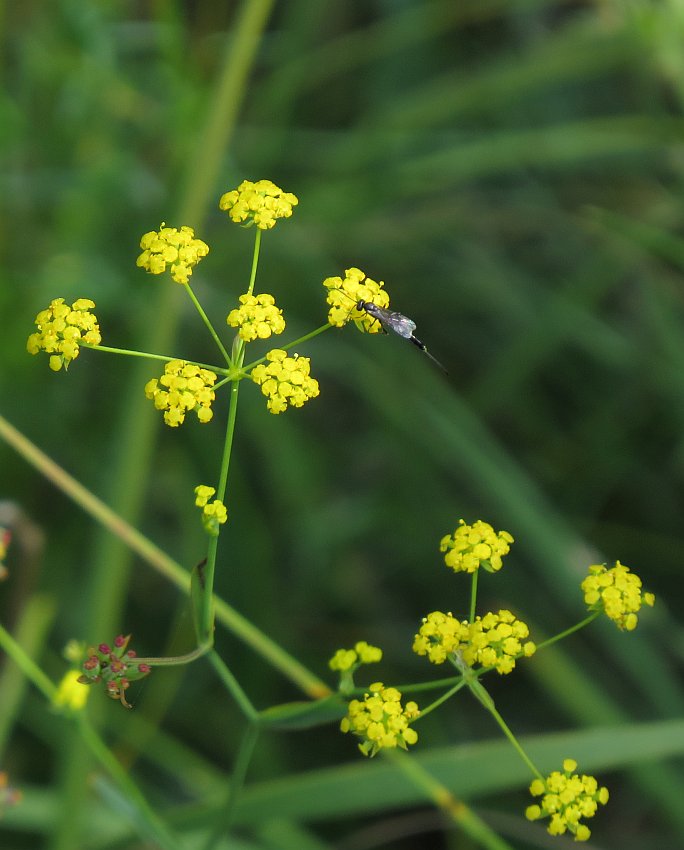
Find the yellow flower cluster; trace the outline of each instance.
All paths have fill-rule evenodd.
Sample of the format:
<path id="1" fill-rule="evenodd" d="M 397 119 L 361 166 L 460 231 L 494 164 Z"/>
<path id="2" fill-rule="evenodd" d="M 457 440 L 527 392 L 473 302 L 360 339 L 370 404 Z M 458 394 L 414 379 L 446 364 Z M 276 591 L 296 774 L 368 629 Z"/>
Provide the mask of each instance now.
<path id="1" fill-rule="evenodd" d="M 267 398 L 267 409 L 275 415 L 282 412 L 289 406 L 300 407 L 309 399 L 319 395 L 319 383 L 309 375 L 310 359 L 296 354 L 289 358 L 284 350 L 274 349 L 265 356 L 269 364 L 260 364 L 253 369 L 250 376 L 255 383 L 261 386 L 262 392 Z"/>
<path id="2" fill-rule="evenodd" d="M 69 307 L 62 298 L 52 300 L 49 307 L 38 314 L 34 322 L 39 331 L 30 335 L 27 342 L 27 351 L 31 354 L 37 354 L 41 349 L 50 354 L 49 365 L 53 371 L 58 371 L 63 367 L 68 368 L 70 362 L 79 355 L 79 344 L 99 345 L 101 338 L 96 316 L 89 311 L 96 306 L 92 300 L 83 298 L 77 300 Z"/>
<path id="3" fill-rule="evenodd" d="M 227 521 L 227 510 L 223 502 L 217 499 L 210 504 L 209 500 L 216 492 L 215 488 L 205 485 L 198 485 L 194 491 L 196 495 L 195 504 L 199 507 L 203 508 L 202 517 L 203 526 L 208 533 L 212 536 L 218 536 L 219 532 L 219 527 Z"/>
<path id="4" fill-rule="evenodd" d="M 208 245 L 200 239 L 194 238 L 194 229 L 186 225 L 179 228 L 168 227 L 162 222 L 159 231 L 151 231 L 144 234 L 140 243 L 143 253 L 138 256 L 136 265 L 153 274 L 162 274 L 169 265 L 171 277 L 179 284 L 187 284 L 193 269 L 209 251 Z"/>
<path id="5" fill-rule="evenodd" d="M 458 527 L 453 534 L 444 536 L 440 543 L 440 551 L 445 553 L 445 564 L 456 572 L 460 571 L 473 573 L 480 567 L 489 572 L 495 572 L 502 568 L 502 557 L 509 552 L 513 537 L 506 531 L 495 532 L 491 525 L 480 520 L 468 526 L 461 518 Z"/>
<path id="6" fill-rule="evenodd" d="M 329 661 L 330 670 L 343 672 L 348 670 L 355 666 L 363 664 L 378 663 L 382 658 L 382 650 L 363 641 L 359 641 L 355 645 L 354 649 L 339 649 Z"/>
<path id="7" fill-rule="evenodd" d="M 441 664 L 451 655 L 458 653 L 464 662 L 470 667 L 477 665 L 487 668 L 494 668 L 501 674 L 509 673 L 514 669 L 517 656 L 531 657 L 537 649 L 533 641 L 524 641 L 529 635 L 529 628 L 524 622 L 517 619 L 510 611 L 503 609 L 496 613 L 489 613 L 482 617 L 477 617 L 474 622 L 456 620 L 451 613 L 433 612 L 427 616 L 414 640 L 413 651 L 419 655 L 426 655 L 432 663 Z"/>
<path id="8" fill-rule="evenodd" d="M 239 327 L 239 335 L 246 343 L 258 339 L 265 339 L 274 334 L 281 334 L 285 328 L 285 322 L 280 309 L 275 306 L 275 301 L 272 295 L 264 293 L 256 296 L 248 294 L 241 295 L 239 299 L 241 307 L 232 310 L 227 317 L 227 324 L 232 327 Z"/>
<path id="9" fill-rule="evenodd" d="M 637 613 L 644 604 L 653 607 L 655 600 L 654 593 L 642 592 L 642 582 L 636 574 L 630 572 L 629 568 L 617 561 L 613 568 L 608 569 L 603 565 L 593 565 L 589 567 L 589 576 L 582 582 L 581 586 L 586 604 L 593 610 L 601 610 L 623 630 L 631 631 L 636 628 L 638 620 Z"/>
<path id="10" fill-rule="evenodd" d="M 341 722 L 340 728 L 343 733 L 351 732 L 362 739 L 359 748 L 364 755 L 372 757 L 382 748 L 393 748 L 400 747 L 406 750 L 408 746 L 416 743 L 418 736 L 414 729 L 410 727 L 409 723 L 420 715 L 417 704 L 411 700 L 402 708 L 400 691 L 391 687 L 386 687 L 380 682 L 370 684 L 370 692 L 365 694 L 363 700 L 351 700 L 348 706 L 348 714 Z"/>
<path id="11" fill-rule="evenodd" d="M 565 759 L 563 763 L 564 772 L 554 771 L 545 780 L 535 779 L 530 786 L 530 793 L 534 796 L 542 796 L 541 804 L 530 805 L 526 811 L 526 817 L 531 821 L 550 816 L 550 822 L 546 830 L 552 835 L 561 835 L 568 831 L 573 835 L 576 841 L 587 841 L 592 833 L 589 828 L 580 822 L 582 818 L 594 817 L 600 804 L 605 805 L 610 797 L 607 787 L 599 787 L 596 779 L 592 776 L 576 774 L 577 762 L 572 759 Z"/>
<path id="12" fill-rule="evenodd" d="M 218 377 L 214 372 L 177 359 L 166 363 L 163 377 L 159 379 L 152 379 L 145 385 L 145 396 L 154 401 L 156 409 L 164 411 L 165 423 L 173 428 L 182 424 L 188 411 L 196 410 L 198 420 L 202 423 L 209 422 L 214 414 L 210 407 L 216 396 L 212 387 Z"/>
<path id="13" fill-rule="evenodd" d="M 290 217 L 294 206 L 298 204 L 298 199 L 294 194 L 286 192 L 269 180 L 261 180 L 254 182 L 245 180 L 236 189 L 223 194 L 220 199 L 219 206 L 221 210 L 227 211 L 232 221 L 239 223 L 243 223 L 247 226 L 256 225 L 259 229 L 264 230 L 274 227 L 278 219 Z"/>
<path id="14" fill-rule="evenodd" d="M 371 316 L 364 310 L 358 310 L 356 306 L 359 301 L 373 302 L 376 306 L 386 309 L 389 307 L 389 296 L 383 288 L 384 283 L 375 281 L 368 277 L 359 269 L 354 267 L 346 270 L 344 279 L 340 277 L 329 277 L 323 281 L 323 285 L 328 291 L 326 300 L 330 307 L 328 314 L 328 322 L 335 327 L 342 327 L 352 319 L 360 330 L 370 333 L 381 333 L 383 329 L 379 321 Z"/>
<path id="15" fill-rule="evenodd" d="M 457 651 L 463 644 L 467 644 L 469 632 L 467 621 L 462 622 L 457 620 L 452 614 L 435 611 L 424 617 L 419 632 L 414 638 L 413 651 L 420 656 L 427 655 L 429 660 L 433 663 L 438 664 L 444 663 L 449 655 Z"/>

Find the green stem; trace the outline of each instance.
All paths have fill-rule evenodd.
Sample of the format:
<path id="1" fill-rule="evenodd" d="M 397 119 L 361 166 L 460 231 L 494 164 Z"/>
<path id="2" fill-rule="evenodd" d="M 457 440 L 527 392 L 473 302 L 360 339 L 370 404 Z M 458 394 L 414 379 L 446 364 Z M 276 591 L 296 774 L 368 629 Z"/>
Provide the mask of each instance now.
<path id="1" fill-rule="evenodd" d="M 184 358 L 155 354 L 133 350 L 123 349 L 109 346 L 97 345 L 90 345 L 81 341 L 78 346 L 104 352 L 167 362 L 175 360 L 182 360 L 187 363 L 195 365 L 201 368 L 207 369 L 219 374 L 229 376 L 232 370 L 219 367 L 212 364 L 206 364 Z"/>
<path id="2" fill-rule="evenodd" d="M 214 624 L 213 601 L 213 592 L 219 536 L 211 538 L 208 548 L 206 568 L 199 627 L 199 639 L 205 642 L 213 633 Z M 225 504 L 225 498 L 229 468 L 236 421 L 240 381 L 234 381 L 231 388 L 229 412 L 223 453 L 217 489 L 217 499 Z"/>
<path id="3" fill-rule="evenodd" d="M 536 777 L 543 780 L 542 774 L 527 755 L 502 717 L 496 708 L 494 701 L 487 691 L 478 679 L 478 675 L 464 663 L 461 668 L 463 672 L 465 682 L 470 688 L 472 693 L 494 718 L 499 726 L 522 759 Z"/>
<path id="4" fill-rule="evenodd" d="M 203 643 L 192 651 L 183 655 L 175 656 L 153 657 L 135 657 L 135 664 L 146 664 L 152 667 L 167 666 L 179 666 L 191 663 L 206 654 L 212 647 L 212 643 Z"/>
<path id="5" fill-rule="evenodd" d="M 255 227 L 255 240 L 252 265 L 249 284 L 247 294 L 252 295 L 255 283 L 259 257 L 261 241 L 261 236 L 262 232 L 260 228 Z"/>
<path id="6" fill-rule="evenodd" d="M 208 659 L 215 669 L 221 680 L 232 695 L 246 717 L 253 724 L 259 723 L 259 714 L 242 688 L 228 667 L 214 649 L 208 654 Z"/>
<path id="7" fill-rule="evenodd" d="M 453 796 L 449 790 L 437 780 L 414 758 L 398 750 L 382 749 L 382 754 L 418 788 L 422 789 L 430 801 L 475 842 L 488 850 L 512 850 L 511 846 L 500 837 L 461 800 Z"/>
<path id="8" fill-rule="evenodd" d="M 4 627 L 0 624 L 0 647 L 9 655 L 24 674 L 43 694 L 51 703 L 54 699 L 57 689 L 53 683 L 27 654 Z"/>
<path id="9" fill-rule="evenodd" d="M 425 708 L 421 708 L 419 717 L 417 718 L 415 722 L 423 718 L 443 703 L 460 690 L 468 683 L 462 677 L 461 680 L 435 701 Z"/>
<path id="10" fill-rule="evenodd" d="M 236 805 L 244 785 L 247 772 L 259 734 L 259 725 L 250 721 L 242 738 L 229 785 L 227 798 L 221 809 L 221 815 L 205 845 L 203 850 L 213 850 L 222 837 L 226 835 L 232 823 Z"/>
<path id="11" fill-rule="evenodd" d="M 279 346 L 282 350 L 288 350 L 317 336 L 327 330 L 334 327 L 328 323 L 313 331 L 285 345 Z M 265 356 L 243 367 L 242 366 L 244 372 L 248 372 L 261 363 L 267 361 Z"/>
<path id="12" fill-rule="evenodd" d="M 476 569 L 472 575 L 471 592 L 471 600 L 470 607 L 469 622 L 473 623 L 475 619 L 476 603 L 478 583 L 479 570 Z"/>
<path id="13" fill-rule="evenodd" d="M 543 648 L 545 648 L 557 642 L 575 632 L 588 625 L 600 616 L 602 612 L 600 611 L 595 611 L 583 620 L 553 637 L 548 639 L 537 645 L 537 651 Z"/>
<path id="14" fill-rule="evenodd" d="M 231 359 L 227 351 L 215 330 L 212 324 L 195 295 L 189 283 L 185 284 L 185 288 L 194 305 L 208 330 L 229 366 L 232 365 Z"/>
<path id="15" fill-rule="evenodd" d="M 187 570 L 142 534 L 51 459 L 0 415 L 0 437 L 41 474 L 112 535 L 118 538 L 133 552 L 186 595 L 190 593 L 191 577 Z M 330 688 L 320 679 L 221 598 L 215 597 L 214 601 L 217 619 L 235 635 L 297 686 L 312 700 L 330 695 Z"/>

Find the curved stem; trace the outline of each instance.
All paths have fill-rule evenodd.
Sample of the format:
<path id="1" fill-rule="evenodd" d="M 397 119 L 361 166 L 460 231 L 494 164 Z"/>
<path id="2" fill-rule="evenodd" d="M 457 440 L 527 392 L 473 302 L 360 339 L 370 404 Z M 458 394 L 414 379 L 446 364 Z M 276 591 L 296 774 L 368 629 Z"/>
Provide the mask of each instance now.
<path id="1" fill-rule="evenodd" d="M 25 460 L 112 535 L 120 540 L 162 576 L 187 595 L 190 591 L 191 578 L 189 572 L 75 479 L 0 415 L 0 436 Z M 221 598 L 214 597 L 217 619 L 237 637 L 313 699 L 324 697 L 331 693 L 329 686 L 310 671 L 302 664 Z"/>
<path id="2" fill-rule="evenodd" d="M 134 663 L 139 664 L 146 664 L 152 667 L 169 666 L 179 666 L 190 663 L 205 655 L 212 647 L 212 643 L 203 643 L 190 652 L 183 655 L 175 656 L 153 657 L 135 657 Z"/>

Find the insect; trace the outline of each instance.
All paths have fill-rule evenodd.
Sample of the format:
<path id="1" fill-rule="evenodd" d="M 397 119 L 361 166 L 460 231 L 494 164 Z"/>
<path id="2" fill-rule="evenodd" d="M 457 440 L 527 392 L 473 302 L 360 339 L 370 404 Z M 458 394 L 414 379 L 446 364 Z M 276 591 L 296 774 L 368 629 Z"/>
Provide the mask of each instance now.
<path id="1" fill-rule="evenodd" d="M 444 373 L 448 374 L 446 369 L 427 349 L 424 343 L 413 335 L 417 325 L 413 320 L 398 312 L 388 310 L 368 301 L 359 300 L 356 305 L 357 310 L 366 312 L 380 323 L 384 332 L 390 330 L 411 342 L 430 358 Z"/>

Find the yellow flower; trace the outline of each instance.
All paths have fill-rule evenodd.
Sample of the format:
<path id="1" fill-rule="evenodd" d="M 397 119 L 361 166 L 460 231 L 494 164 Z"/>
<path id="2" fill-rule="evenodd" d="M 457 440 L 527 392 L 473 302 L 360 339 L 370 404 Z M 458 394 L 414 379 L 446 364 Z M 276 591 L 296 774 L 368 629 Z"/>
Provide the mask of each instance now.
<path id="1" fill-rule="evenodd" d="M 80 682 L 81 672 L 77 670 L 70 670 L 63 677 L 58 687 L 53 701 L 53 705 L 58 708 L 65 708 L 69 710 L 76 711 L 83 709 L 87 701 L 89 693 L 88 686 Z"/>
<path id="2" fill-rule="evenodd" d="M 268 294 L 261 294 L 257 296 L 246 294 L 240 296 L 239 300 L 242 306 L 231 311 L 227 317 L 227 324 L 233 327 L 239 327 L 239 335 L 246 343 L 258 339 L 265 339 L 274 334 L 281 334 L 285 328 L 285 322 L 282 316 L 282 310 L 276 307 L 274 297 Z"/>
<path id="3" fill-rule="evenodd" d="M 464 661 L 470 666 L 478 664 L 484 667 L 493 667 L 501 674 L 509 673 L 514 669 L 517 656 L 529 657 L 535 653 L 536 645 L 531 641 L 525 641 L 529 634 L 529 628 L 523 621 L 516 619 L 510 611 L 503 609 L 496 613 L 489 613 L 482 617 L 478 617 L 469 626 L 468 647 L 464 648 L 462 654 Z"/>
<path id="4" fill-rule="evenodd" d="M 635 630 L 638 620 L 637 613 L 644 604 L 653 607 L 655 600 L 654 593 L 642 592 L 642 582 L 636 574 L 630 572 L 629 568 L 617 561 L 613 568 L 608 569 L 603 565 L 593 565 L 589 567 L 589 575 L 581 584 L 586 604 L 593 610 L 602 610 L 622 630 Z"/>
<path id="5" fill-rule="evenodd" d="M 207 532 L 212 536 L 218 536 L 219 532 L 219 526 L 227 521 L 227 510 L 223 502 L 218 499 L 209 504 L 209 500 L 216 492 L 214 488 L 206 485 L 198 485 L 195 489 L 196 498 L 195 502 L 196 506 L 203 508 L 202 517 L 203 526 Z"/>
<path id="6" fill-rule="evenodd" d="M 383 288 L 384 283 L 375 281 L 369 278 L 359 269 L 355 267 L 345 270 L 345 278 L 337 277 L 329 277 L 323 281 L 323 285 L 328 291 L 326 300 L 330 307 L 328 314 L 328 322 L 335 327 L 342 327 L 352 319 L 360 330 L 370 333 L 382 333 L 383 329 L 379 321 L 364 310 L 357 310 L 358 301 L 370 302 L 384 309 L 389 308 L 389 296 Z"/>
<path id="7" fill-rule="evenodd" d="M 545 780 L 535 779 L 530 786 L 530 793 L 534 796 L 542 796 L 540 804 L 531 805 L 526 809 L 525 816 L 532 821 L 546 817 L 551 817 L 547 830 L 552 835 L 560 835 L 568 831 L 573 835 L 576 841 L 587 841 L 592 833 L 588 827 L 579 821 L 583 818 L 593 817 L 596 813 L 599 805 L 605 805 L 610 797 L 607 787 L 599 787 L 597 781 L 593 776 L 576 774 L 577 762 L 572 759 L 565 759 L 563 763 L 563 773 L 554 770 Z"/>
<path id="8" fill-rule="evenodd" d="M 261 364 L 253 368 L 250 376 L 255 383 L 261 386 L 262 392 L 267 398 L 267 409 L 275 415 L 282 412 L 289 406 L 300 407 L 309 399 L 319 395 L 319 383 L 309 375 L 310 359 L 296 354 L 289 358 L 284 350 L 275 349 L 267 353 L 268 365 Z"/>
<path id="9" fill-rule="evenodd" d="M 35 354 L 42 350 L 51 355 L 48 366 L 54 371 L 59 371 L 63 365 L 66 370 L 70 364 L 79 354 L 79 344 L 99 345 L 101 338 L 96 316 L 89 311 L 95 307 L 95 303 L 89 299 L 82 298 L 75 301 L 70 307 L 65 304 L 63 298 L 53 299 L 47 309 L 40 312 L 34 321 L 39 331 L 30 335 L 27 342 L 27 351 L 31 354 Z"/>
<path id="10" fill-rule="evenodd" d="M 382 748 L 399 748 L 406 749 L 417 741 L 418 735 L 409 723 L 420 715 L 417 704 L 412 701 L 402 707 L 401 700 L 401 693 L 395 688 L 385 686 L 380 682 L 370 684 L 369 692 L 365 694 L 363 700 L 350 700 L 347 716 L 341 721 L 340 729 L 344 733 L 350 732 L 362 739 L 359 748 L 364 755 L 372 757 Z"/>
<path id="11" fill-rule="evenodd" d="M 426 655 L 431 663 L 438 664 L 444 663 L 449 655 L 456 652 L 462 644 L 468 640 L 468 622 L 459 622 L 451 613 L 436 611 L 423 618 L 422 625 L 414 640 L 413 651 L 418 655 Z"/>
<path id="12" fill-rule="evenodd" d="M 298 199 L 294 194 L 286 192 L 269 180 L 261 180 L 254 182 L 245 180 L 234 190 L 224 193 L 220 199 L 219 206 L 221 210 L 227 211 L 232 221 L 242 223 L 246 226 L 256 225 L 258 229 L 265 230 L 274 227 L 278 219 L 290 217 L 294 206 L 298 204 Z"/>
<path id="13" fill-rule="evenodd" d="M 354 649 L 339 649 L 329 661 L 329 666 L 331 670 L 336 670 L 342 672 L 346 671 L 354 667 L 358 667 L 363 664 L 378 663 L 382 658 L 382 650 L 363 641 L 359 641 L 355 645 Z"/>
<path id="14" fill-rule="evenodd" d="M 194 231 L 191 227 L 183 226 L 179 229 L 167 226 L 162 222 L 159 231 L 151 231 L 143 235 L 140 244 L 143 251 L 137 258 L 136 265 L 155 275 L 163 273 L 169 265 L 172 279 L 180 284 L 187 284 L 193 269 L 209 251 L 208 245 L 200 239 L 194 238 Z"/>
<path id="15" fill-rule="evenodd" d="M 445 552 L 445 563 L 456 572 L 460 571 L 473 573 L 480 567 L 489 572 L 498 571 L 502 566 L 502 557 L 509 552 L 513 537 L 506 531 L 495 532 L 491 525 L 480 520 L 468 526 L 462 518 L 453 534 L 444 536 L 440 543 L 440 551 Z"/>
<path id="16" fill-rule="evenodd" d="M 154 401 L 156 409 L 164 411 L 165 423 L 173 428 L 182 424 L 188 411 L 195 410 L 199 421 L 203 423 L 210 421 L 213 415 L 211 404 L 216 397 L 212 387 L 218 377 L 211 371 L 186 362 L 182 360 L 173 360 L 166 363 L 164 374 L 160 379 L 152 379 L 145 385 L 145 396 Z"/>
<path id="17" fill-rule="evenodd" d="M 207 505 L 208 501 L 216 492 L 215 488 L 205 485 L 198 485 L 194 491 L 196 495 L 195 505 L 199 507 L 203 507 Z"/>
<path id="18" fill-rule="evenodd" d="M 478 666 L 495 668 L 501 675 L 514 670 L 516 658 L 522 655 L 529 658 L 536 650 L 536 645 L 531 641 L 523 640 L 530 634 L 526 623 L 516 619 L 510 611 L 501 610 L 497 613 L 489 613 L 482 617 L 477 617 L 474 622 L 456 620 L 451 613 L 433 612 L 423 619 L 423 623 L 414 640 L 413 651 L 419 655 L 426 655 L 431 663 L 441 664 L 450 656 L 456 661 L 456 652 L 468 667 Z"/>

